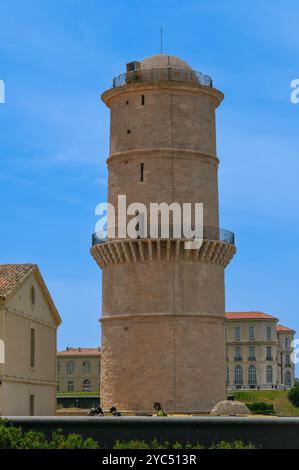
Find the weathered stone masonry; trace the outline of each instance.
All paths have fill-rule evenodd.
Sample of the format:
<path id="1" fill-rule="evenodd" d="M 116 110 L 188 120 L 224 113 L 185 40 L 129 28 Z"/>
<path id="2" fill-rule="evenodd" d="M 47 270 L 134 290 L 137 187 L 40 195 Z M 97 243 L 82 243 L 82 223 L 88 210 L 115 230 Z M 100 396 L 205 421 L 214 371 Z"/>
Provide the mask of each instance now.
<path id="1" fill-rule="evenodd" d="M 204 203 L 204 225 L 209 229 L 200 250 L 184 250 L 184 239 L 164 238 L 94 240 L 91 253 L 103 272 L 102 351 L 101 362 L 101 401 L 104 409 L 114 405 L 122 409 L 144 412 L 151 411 L 153 401 L 161 401 L 169 411 L 207 411 L 226 397 L 225 316 L 224 270 L 235 252 L 233 237 L 223 237 L 219 227 L 218 192 L 218 160 L 216 150 L 215 110 L 223 99 L 223 94 L 214 88 L 209 78 L 195 72 L 183 60 L 165 55 L 158 55 L 128 66 L 128 73 L 115 79 L 114 86 L 101 96 L 110 111 L 110 155 L 107 162 L 109 172 L 108 187 L 108 201 L 117 208 L 118 194 L 126 195 L 128 205 L 134 202 L 141 202 L 148 208 L 152 202 Z"/>

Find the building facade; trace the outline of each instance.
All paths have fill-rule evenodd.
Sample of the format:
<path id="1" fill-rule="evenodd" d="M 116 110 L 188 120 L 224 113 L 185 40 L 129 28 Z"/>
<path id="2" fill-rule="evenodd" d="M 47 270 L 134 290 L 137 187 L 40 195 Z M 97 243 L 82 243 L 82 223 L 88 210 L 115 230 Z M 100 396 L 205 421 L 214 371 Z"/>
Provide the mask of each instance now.
<path id="1" fill-rule="evenodd" d="M 10 264 L 8 265 L 0 265 L 0 338 L 4 351 L 4 357 L 0 366 L 0 415 L 5 416 L 48 415 L 54 415 L 56 410 L 56 337 L 57 329 L 61 321 L 60 317 L 37 266 L 32 264 Z"/>
<path id="2" fill-rule="evenodd" d="M 293 344 L 295 331 L 279 324 L 277 318 L 271 315 L 260 312 L 230 312 L 226 315 L 226 378 L 228 390 L 249 389 L 288 389 L 294 386 L 295 378 L 295 369 L 292 360 Z M 80 392 L 85 391 L 98 392 L 100 384 L 101 348 L 68 348 L 57 354 L 57 376 L 59 392 Z M 224 377 L 225 372 L 221 371 Z"/>
<path id="3" fill-rule="evenodd" d="M 101 353 L 100 348 L 66 348 L 66 350 L 57 353 L 57 377 L 58 383 L 57 390 L 59 393 L 74 392 L 99 392 Z"/>
<path id="4" fill-rule="evenodd" d="M 294 386 L 295 376 L 295 367 L 292 361 L 292 357 L 293 347 L 292 342 L 294 338 L 295 331 L 282 325 L 278 325 L 278 319 L 271 315 L 266 314 L 262 312 L 231 312 L 226 314 L 226 351 L 227 359 L 226 378 L 228 389 L 288 389 Z"/>
<path id="5" fill-rule="evenodd" d="M 91 253 L 103 272 L 101 399 L 103 408 L 109 408 L 112 404 L 123 410 L 138 412 L 150 412 L 154 401 L 161 401 L 169 411 L 178 412 L 208 411 L 218 402 L 226 398 L 225 369 L 225 333 L 224 271 L 235 252 L 233 233 L 219 229 L 218 188 L 218 161 L 216 149 L 215 113 L 223 98 L 223 94 L 215 88 L 210 78 L 194 70 L 184 61 L 176 57 L 161 54 L 127 64 L 127 72 L 114 79 L 112 88 L 103 93 L 102 99 L 110 111 L 110 155 L 108 159 L 108 201 L 115 208 L 117 234 L 103 239 L 99 233 L 94 235 Z M 200 248 L 187 250 L 185 244 L 187 238 L 183 234 L 176 236 L 170 221 L 170 236 L 165 238 L 159 230 L 159 220 L 155 234 L 150 231 L 145 219 L 150 210 L 150 203 L 182 204 L 191 202 L 193 218 L 195 203 L 203 203 L 204 220 L 203 243 Z M 143 229 L 135 239 L 122 234 L 129 220 L 118 221 L 118 198 L 121 194 L 126 196 L 126 204 L 140 203 L 135 213 Z"/>

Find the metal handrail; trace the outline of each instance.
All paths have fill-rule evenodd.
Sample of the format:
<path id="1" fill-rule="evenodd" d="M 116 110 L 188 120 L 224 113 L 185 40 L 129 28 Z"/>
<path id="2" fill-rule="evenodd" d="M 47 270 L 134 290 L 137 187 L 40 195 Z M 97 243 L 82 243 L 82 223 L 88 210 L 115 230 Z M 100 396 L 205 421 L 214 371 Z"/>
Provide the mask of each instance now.
<path id="1" fill-rule="evenodd" d="M 138 82 L 155 83 L 169 81 L 186 82 L 204 86 L 213 87 L 213 81 L 211 77 L 198 71 L 181 68 L 167 67 L 162 68 L 139 69 L 121 74 L 113 78 L 113 88 L 120 87 L 130 83 Z"/>
<path id="2" fill-rule="evenodd" d="M 203 229 L 203 240 L 210 240 L 221 241 L 233 245 L 235 244 L 235 236 L 233 232 L 220 228 L 215 227 L 211 227 L 205 226 Z M 101 233 L 97 232 L 92 235 L 92 246 L 108 241 L 108 237 L 103 237 Z M 169 239 L 177 239 L 172 235 L 175 233 L 174 226 L 169 225 Z M 157 228 L 157 237 L 153 237 L 155 238 L 164 239 L 162 236 L 160 224 Z M 147 236 L 141 238 L 148 239 L 152 238 L 150 234 L 149 226 L 146 233 Z M 185 238 L 182 232 L 182 236 L 179 238 Z M 191 229 L 194 230 L 194 228 Z"/>

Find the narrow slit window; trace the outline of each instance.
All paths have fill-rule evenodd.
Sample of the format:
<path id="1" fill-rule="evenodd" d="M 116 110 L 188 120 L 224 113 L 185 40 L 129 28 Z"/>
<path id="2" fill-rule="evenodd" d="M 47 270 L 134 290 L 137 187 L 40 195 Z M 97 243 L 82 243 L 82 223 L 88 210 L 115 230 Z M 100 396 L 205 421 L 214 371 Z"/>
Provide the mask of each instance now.
<path id="1" fill-rule="evenodd" d="M 32 286 L 30 291 L 31 303 L 33 307 L 35 304 L 35 291 L 34 286 Z"/>
<path id="2" fill-rule="evenodd" d="M 127 129 L 127 134 L 130 134 L 131 132 L 131 130 L 129 129 Z"/>
<path id="3" fill-rule="evenodd" d="M 144 180 L 144 163 L 141 163 L 140 168 L 140 181 L 143 182 Z"/>
<path id="4" fill-rule="evenodd" d="M 30 416 L 34 416 L 35 414 L 35 404 L 34 395 L 30 395 L 29 400 L 29 412 Z"/>
<path id="5" fill-rule="evenodd" d="M 145 95 L 141 95 L 141 104 L 142 106 L 145 105 Z"/>
<path id="6" fill-rule="evenodd" d="M 36 329 L 32 328 L 30 330 L 30 367 L 33 368 L 35 367 L 35 330 Z"/>

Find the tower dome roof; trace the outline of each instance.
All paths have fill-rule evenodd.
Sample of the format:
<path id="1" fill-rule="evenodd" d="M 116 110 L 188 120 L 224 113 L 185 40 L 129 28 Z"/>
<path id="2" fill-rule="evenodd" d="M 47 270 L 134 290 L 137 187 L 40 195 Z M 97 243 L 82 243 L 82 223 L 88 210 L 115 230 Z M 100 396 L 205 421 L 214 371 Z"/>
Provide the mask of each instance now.
<path id="1" fill-rule="evenodd" d="M 141 68 L 143 69 L 162 68 L 171 67 L 178 68 L 182 68 L 188 70 L 192 70 L 192 69 L 186 62 L 175 56 L 171 56 L 166 54 L 157 54 L 146 58 L 142 61 L 141 62 Z"/>

